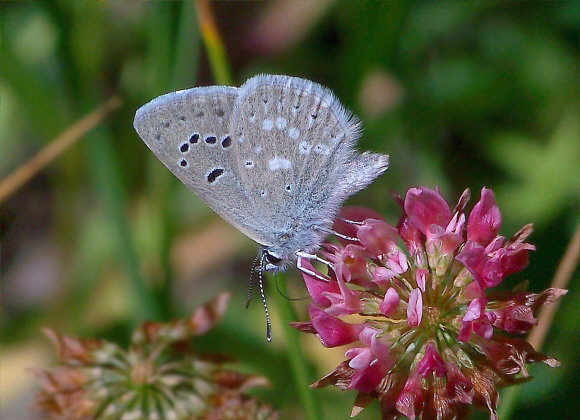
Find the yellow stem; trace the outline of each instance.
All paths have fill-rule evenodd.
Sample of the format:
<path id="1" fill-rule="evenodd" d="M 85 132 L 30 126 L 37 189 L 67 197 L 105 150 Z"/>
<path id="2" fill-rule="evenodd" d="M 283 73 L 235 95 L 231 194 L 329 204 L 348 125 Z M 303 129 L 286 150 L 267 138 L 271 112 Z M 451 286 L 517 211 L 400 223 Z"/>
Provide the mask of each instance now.
<path id="1" fill-rule="evenodd" d="M 555 275 L 551 286 L 555 288 L 565 289 L 574 271 L 578 264 L 580 257 L 580 226 L 578 226 L 569 244 Z M 540 349 L 546 336 L 560 302 L 556 302 L 552 304 L 543 306 L 538 317 L 538 325 L 533 329 L 528 337 L 528 341 L 536 350 Z"/>
<path id="2" fill-rule="evenodd" d="M 104 104 L 81 119 L 71 126 L 64 132 L 52 141 L 30 160 L 22 165 L 0 182 L 0 204 L 2 202 L 48 164 L 60 155 L 100 122 L 105 118 L 107 114 L 121 106 L 122 102 L 120 98 L 116 96 L 111 98 Z"/>

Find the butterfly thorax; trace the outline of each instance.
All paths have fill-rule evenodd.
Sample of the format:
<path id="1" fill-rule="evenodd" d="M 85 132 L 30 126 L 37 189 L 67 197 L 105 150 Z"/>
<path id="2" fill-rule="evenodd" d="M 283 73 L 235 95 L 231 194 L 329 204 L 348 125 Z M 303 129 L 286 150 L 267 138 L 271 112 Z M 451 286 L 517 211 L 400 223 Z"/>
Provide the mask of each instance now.
<path id="1" fill-rule="evenodd" d="M 325 223 L 317 222 L 311 224 L 310 228 L 306 229 L 289 229 L 276 235 L 276 245 L 268 246 L 264 246 L 262 250 L 265 256 L 263 267 L 266 271 L 282 271 L 286 269 L 290 263 L 296 261 L 297 257 L 296 252 L 300 251 L 308 253 L 316 252 L 327 235 L 324 231 L 330 228 L 332 224 L 331 220 Z"/>

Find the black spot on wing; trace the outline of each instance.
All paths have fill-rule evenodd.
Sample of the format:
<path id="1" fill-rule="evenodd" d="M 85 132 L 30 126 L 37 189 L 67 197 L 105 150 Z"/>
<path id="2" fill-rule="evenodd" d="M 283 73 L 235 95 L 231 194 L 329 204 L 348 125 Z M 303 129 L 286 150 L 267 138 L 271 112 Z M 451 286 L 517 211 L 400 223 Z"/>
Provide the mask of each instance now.
<path id="1" fill-rule="evenodd" d="M 212 183 L 216 181 L 218 177 L 219 177 L 224 173 L 224 169 L 220 168 L 214 168 L 207 176 L 207 181 L 210 183 Z"/>
<path id="2" fill-rule="evenodd" d="M 231 146 L 232 142 L 231 137 L 229 136 L 225 136 L 222 141 L 221 144 L 223 148 L 229 148 Z"/>

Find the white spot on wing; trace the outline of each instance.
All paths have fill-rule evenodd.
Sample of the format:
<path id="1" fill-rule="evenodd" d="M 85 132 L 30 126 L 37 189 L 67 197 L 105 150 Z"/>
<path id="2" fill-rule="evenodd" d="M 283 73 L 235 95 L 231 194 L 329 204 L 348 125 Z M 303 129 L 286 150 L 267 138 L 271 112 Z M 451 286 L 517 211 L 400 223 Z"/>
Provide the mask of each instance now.
<path id="1" fill-rule="evenodd" d="M 255 147 L 255 150 L 256 154 L 259 154 L 257 155 L 261 154 L 262 150 L 262 146 L 259 145 Z"/>
<path id="2" fill-rule="evenodd" d="M 315 145 L 314 150 L 317 153 L 323 155 L 328 155 L 330 151 L 329 147 L 326 145 L 322 144 L 318 143 L 320 144 Z"/>
<path id="3" fill-rule="evenodd" d="M 298 139 L 300 135 L 300 131 L 296 128 L 295 127 L 291 127 L 288 131 L 288 136 L 293 139 Z"/>
<path id="4" fill-rule="evenodd" d="M 267 119 L 266 119 L 263 121 L 262 128 L 267 131 L 273 130 L 272 129 L 274 125 L 272 121 L 273 120 Z"/>
<path id="5" fill-rule="evenodd" d="M 302 154 L 308 155 L 310 152 L 312 146 L 308 143 L 308 142 L 304 141 L 300 143 L 299 148 L 299 152 Z"/>
<path id="6" fill-rule="evenodd" d="M 282 157 L 275 156 L 277 157 L 275 157 L 269 161 L 269 167 L 271 171 L 275 171 L 281 169 L 290 169 L 292 165 L 290 161 Z"/>
<path id="7" fill-rule="evenodd" d="M 334 130 L 335 131 L 331 132 L 331 138 L 333 143 L 335 144 L 339 142 L 342 138 L 343 136 L 343 134 Z"/>
<path id="8" fill-rule="evenodd" d="M 279 130 L 283 130 L 287 125 L 287 121 L 286 119 L 282 117 L 278 117 L 276 120 L 276 126 Z"/>

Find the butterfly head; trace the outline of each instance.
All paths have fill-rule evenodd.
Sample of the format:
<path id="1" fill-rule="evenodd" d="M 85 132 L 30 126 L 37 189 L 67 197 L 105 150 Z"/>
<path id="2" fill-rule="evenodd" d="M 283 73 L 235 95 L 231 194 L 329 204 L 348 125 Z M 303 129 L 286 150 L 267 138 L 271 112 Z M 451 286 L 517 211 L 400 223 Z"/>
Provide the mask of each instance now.
<path id="1" fill-rule="evenodd" d="M 261 265 L 263 270 L 272 272 L 283 271 L 285 270 L 289 260 L 282 257 L 284 256 L 280 253 L 267 248 L 262 249 L 262 261 Z"/>

